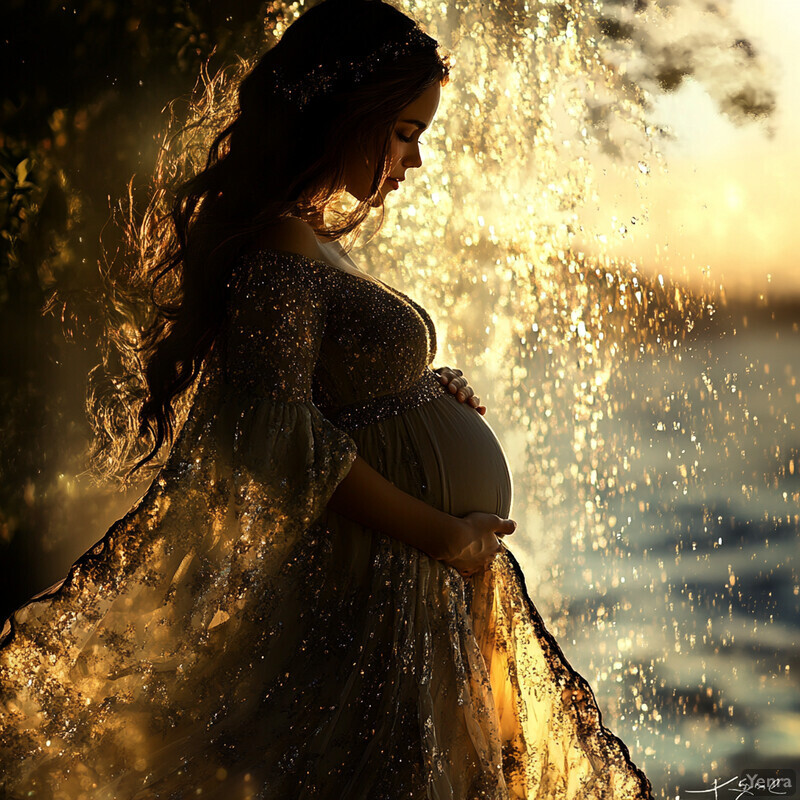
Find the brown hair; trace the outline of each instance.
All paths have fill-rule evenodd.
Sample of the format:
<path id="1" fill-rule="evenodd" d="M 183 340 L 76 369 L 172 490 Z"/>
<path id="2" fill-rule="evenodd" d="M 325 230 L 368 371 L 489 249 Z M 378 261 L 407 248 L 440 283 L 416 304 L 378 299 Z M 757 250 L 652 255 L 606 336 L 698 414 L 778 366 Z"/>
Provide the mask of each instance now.
<path id="1" fill-rule="evenodd" d="M 96 449 L 94 461 L 109 474 L 129 465 L 148 434 L 153 447 L 135 463 L 124 479 L 156 457 L 163 444 L 174 440 L 175 402 L 195 381 L 219 331 L 225 313 L 220 297 L 235 260 L 278 218 L 288 215 L 321 220 L 321 210 L 344 189 L 345 164 L 356 151 L 376 166 L 370 193 L 348 213 L 339 214 L 340 225 L 314 231 L 338 238 L 352 232 L 364 222 L 374 204 L 381 207 L 380 227 L 383 222 L 383 204 L 379 189 L 388 173 L 391 138 L 399 112 L 434 83 L 447 84 L 450 66 L 438 55 L 436 41 L 426 36 L 414 37 L 419 44 L 399 57 L 382 59 L 378 68 L 354 80 L 354 69 L 385 43 L 405 40 L 416 23 L 383 0 L 324 0 L 301 15 L 240 81 L 224 127 L 212 139 L 203 163 L 188 180 L 180 178 L 192 165 L 188 154 L 175 155 L 175 136 L 159 156 L 151 202 L 141 222 L 128 228 L 141 279 L 156 310 L 138 345 L 117 336 L 114 343 L 128 363 L 139 368 L 146 393 L 134 425 L 132 410 L 121 425 L 95 413 L 96 425 L 110 439 L 119 438 L 120 427 L 127 429 L 127 441 Z M 275 90 L 275 73 L 301 78 L 317 65 L 344 64 L 330 89 L 299 108 Z M 220 105 L 218 80 L 208 84 L 201 117 L 225 119 L 224 103 Z M 156 299 L 157 288 L 163 284 L 166 301 Z M 197 118 L 180 133 L 199 126 Z"/>

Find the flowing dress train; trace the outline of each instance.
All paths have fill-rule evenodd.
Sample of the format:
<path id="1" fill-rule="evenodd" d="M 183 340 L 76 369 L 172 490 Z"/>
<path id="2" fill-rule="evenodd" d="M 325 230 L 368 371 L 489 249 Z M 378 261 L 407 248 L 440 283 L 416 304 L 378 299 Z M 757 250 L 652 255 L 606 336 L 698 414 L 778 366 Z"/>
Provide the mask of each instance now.
<path id="1" fill-rule="evenodd" d="M 22 607 L 7 622 L 0 648 L 0 795 L 10 798 L 120 800 L 187 797 L 352 800 L 506 800 L 542 798 L 651 799 L 650 784 L 620 740 L 604 727 L 590 686 L 570 666 L 529 598 L 522 570 L 507 547 L 481 575 L 466 580 L 456 570 L 393 538 L 365 529 L 325 508 L 358 453 L 400 489 L 457 516 L 477 510 L 509 516 L 513 488 L 502 448 L 484 417 L 446 392 L 431 367 L 436 350 L 435 326 L 421 305 L 386 284 L 340 270 L 327 262 L 275 250 L 258 250 L 235 262 L 228 285 L 226 321 L 203 367 L 189 415 L 165 464 L 142 499 L 72 566 L 65 581 Z"/>

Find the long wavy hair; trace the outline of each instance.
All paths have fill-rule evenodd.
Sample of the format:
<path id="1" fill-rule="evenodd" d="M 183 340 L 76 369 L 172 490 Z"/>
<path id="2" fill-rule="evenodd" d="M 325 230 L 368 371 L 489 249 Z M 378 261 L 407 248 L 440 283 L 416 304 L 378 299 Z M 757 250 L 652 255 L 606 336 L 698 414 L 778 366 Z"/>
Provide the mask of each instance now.
<path id="1" fill-rule="evenodd" d="M 223 290 L 236 258 L 279 218 L 290 215 L 308 220 L 317 234 L 337 238 L 356 232 L 375 206 L 381 210 L 378 231 L 383 223 L 383 201 L 379 189 L 388 174 L 391 139 L 399 113 L 434 83 L 449 82 L 449 57 L 440 57 L 435 39 L 418 36 L 419 45 L 395 60 L 383 58 L 378 68 L 356 81 L 352 69 L 333 70 L 332 64 L 360 65 L 383 44 L 404 41 L 417 23 L 383 0 L 323 0 L 298 17 L 252 69 L 243 61 L 233 75 L 223 72 L 213 79 L 203 76 L 201 97 L 178 134 L 167 133 L 158 158 L 149 205 L 139 221 L 131 217 L 127 224 L 128 256 L 140 287 L 147 290 L 151 307 L 150 322 L 133 336 L 123 308 L 125 299 L 116 287 L 117 325 L 108 343 L 128 369 L 128 380 L 113 383 L 140 386 L 139 404 L 119 399 L 109 404 L 107 391 L 90 387 L 88 403 L 96 434 L 91 468 L 106 479 L 124 472 L 123 486 L 139 468 L 161 466 L 154 460 L 165 444 L 173 444 L 177 407 L 193 385 L 224 321 Z M 348 211 L 336 212 L 334 225 L 318 222 L 344 192 L 345 168 L 350 158 L 366 156 L 375 169 L 369 195 Z M 335 77 L 331 88 L 299 109 L 274 88 L 276 70 L 288 80 L 301 78 L 320 65 Z"/>

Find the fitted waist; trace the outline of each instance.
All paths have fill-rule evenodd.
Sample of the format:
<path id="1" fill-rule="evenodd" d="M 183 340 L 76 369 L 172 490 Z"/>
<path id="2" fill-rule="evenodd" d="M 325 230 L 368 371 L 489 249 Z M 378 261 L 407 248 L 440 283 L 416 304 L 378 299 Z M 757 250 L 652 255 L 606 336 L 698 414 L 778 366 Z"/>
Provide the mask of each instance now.
<path id="1" fill-rule="evenodd" d="M 407 388 L 398 392 L 371 398 L 367 400 L 347 405 L 325 414 L 334 425 L 346 431 L 353 431 L 375 423 L 387 418 L 401 414 L 409 410 L 448 393 L 447 388 L 441 383 L 438 375 L 428 368 L 417 381 Z"/>

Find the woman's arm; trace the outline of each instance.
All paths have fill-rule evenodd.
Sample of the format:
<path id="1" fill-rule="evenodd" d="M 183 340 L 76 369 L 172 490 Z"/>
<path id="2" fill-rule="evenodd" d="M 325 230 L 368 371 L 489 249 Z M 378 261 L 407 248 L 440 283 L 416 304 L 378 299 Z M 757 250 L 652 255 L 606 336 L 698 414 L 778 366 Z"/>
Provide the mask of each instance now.
<path id="1" fill-rule="evenodd" d="M 437 509 L 399 489 L 369 465 L 361 456 L 357 456 L 347 476 L 339 483 L 328 504 L 328 508 L 366 527 L 387 534 L 423 551 L 435 559 L 444 559 L 449 553 L 448 545 L 456 536 L 462 520 Z"/>
<path id="2" fill-rule="evenodd" d="M 329 509 L 368 528 L 382 532 L 422 551 L 435 559 L 444 561 L 461 570 L 474 571 L 486 567 L 499 550 L 497 535 L 509 535 L 517 524 L 493 514 L 474 512 L 461 519 L 439 510 L 399 489 L 370 466 L 361 456 L 357 456 L 346 477 L 339 483 L 328 504 Z"/>

